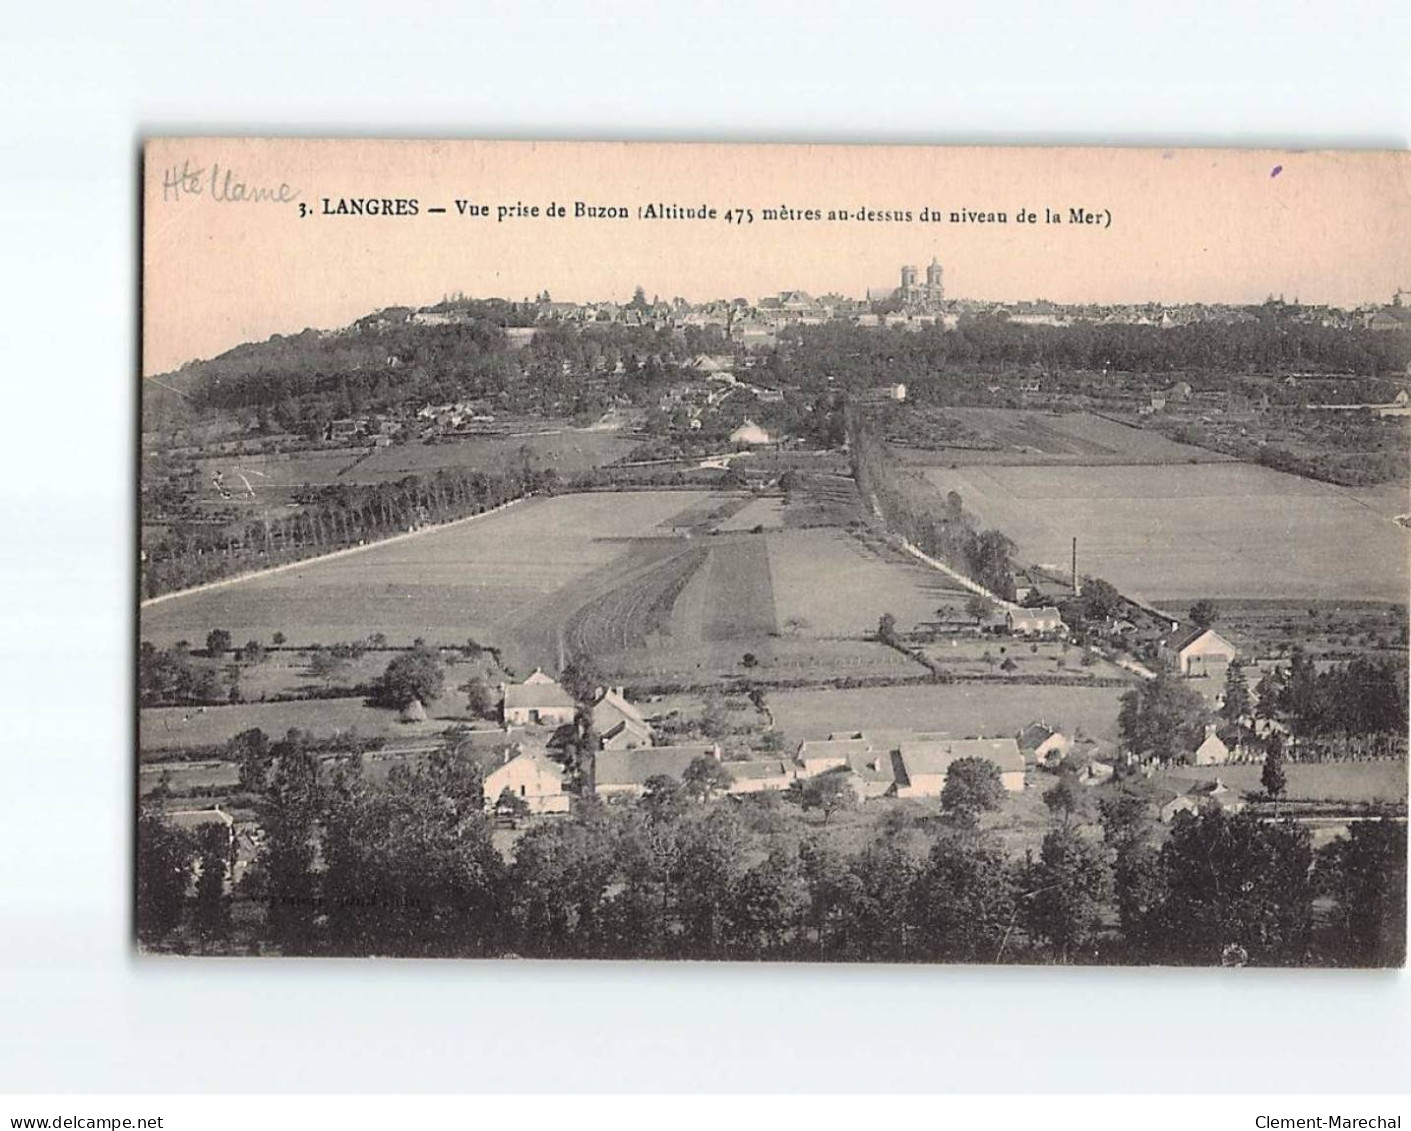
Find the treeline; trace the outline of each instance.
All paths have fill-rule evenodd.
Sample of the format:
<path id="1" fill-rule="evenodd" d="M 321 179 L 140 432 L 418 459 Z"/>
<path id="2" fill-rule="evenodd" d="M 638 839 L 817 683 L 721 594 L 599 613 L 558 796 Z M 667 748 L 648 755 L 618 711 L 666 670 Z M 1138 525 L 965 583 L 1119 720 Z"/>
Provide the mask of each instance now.
<path id="1" fill-rule="evenodd" d="M 951 566 L 1003 599 L 1012 600 L 1015 592 L 1013 558 L 1016 546 L 999 530 L 977 528 L 973 517 L 964 510 L 962 497 L 953 490 L 943 497 L 921 477 L 902 466 L 889 452 L 884 441 L 856 413 L 849 413 L 849 441 L 853 475 L 866 506 L 879 512 L 889 531 L 902 537 L 927 554 Z"/>
<path id="2" fill-rule="evenodd" d="M 231 897 L 221 887 L 231 859 L 220 833 L 192 838 L 149 811 L 138 822 L 137 926 L 146 946 L 221 952 L 429 957 L 657 958 L 965 962 L 1069 962 L 1376 966 L 1400 964 L 1405 952 L 1405 826 L 1389 820 L 1368 821 L 1315 855 L 1303 827 L 1215 810 L 1178 817 L 1164 845 L 1153 845 L 1150 805 L 1136 794 L 1113 794 L 1092 823 L 1082 811 L 1084 790 L 1065 779 L 1045 796 L 1053 817 L 1038 853 L 1017 860 L 964 809 L 916 823 L 901 815 L 880 821 L 872 843 L 846 853 L 824 835 L 797 836 L 777 797 L 699 801 L 659 778 L 639 802 L 581 804 L 573 816 L 536 823 L 521 835 L 508 864 L 495 848 L 475 764 L 441 754 L 417 769 L 399 767 L 380 785 L 370 784 L 351 763 L 327 778 L 307 751 L 286 750 L 262 787 L 262 848 L 240 884 L 242 913 L 233 925 Z M 1316 898 L 1328 900 L 1328 914 L 1315 918 Z"/>
<path id="3" fill-rule="evenodd" d="M 1406 668 L 1398 663 L 1360 657 L 1319 670 L 1302 648 L 1294 648 L 1287 668 L 1280 666 L 1266 673 L 1257 684 L 1255 712 L 1263 717 L 1285 719 L 1293 735 L 1298 739 L 1358 738 L 1376 734 L 1405 735 L 1408 727 L 1407 708 L 1408 693 Z M 1235 698 L 1240 698 L 1242 691 L 1236 687 Z M 1228 687 L 1225 699 L 1232 698 Z"/>
<path id="4" fill-rule="evenodd" d="M 428 523 L 444 522 L 473 515 L 529 494 L 553 490 L 559 481 L 556 470 L 537 467 L 528 448 L 495 470 L 441 468 L 431 475 L 409 475 L 395 482 L 364 484 L 347 483 L 302 489 L 300 509 L 247 522 L 242 532 L 196 524 L 173 524 L 161 539 L 143 547 L 142 591 L 145 598 L 238 573 L 301 559 L 401 533 Z"/>
<path id="5" fill-rule="evenodd" d="M 479 400 L 504 411 L 566 415 L 600 412 L 616 394 L 647 405 L 678 375 L 678 367 L 702 350 L 729 351 L 722 337 L 697 331 L 679 338 L 667 330 L 607 323 L 584 326 L 540 325 L 527 345 L 512 345 L 503 327 L 523 323 L 491 303 L 466 303 L 461 307 L 466 321 L 436 326 L 412 324 L 409 311 L 387 311 L 360 321 L 343 333 L 328 335 L 311 332 L 242 345 L 212 360 L 193 363 L 174 377 L 189 389 L 190 403 L 199 414 L 236 415 L 264 429 L 319 434 L 329 420 L 398 409 L 409 402 L 445 403 L 464 399 Z"/>
<path id="6" fill-rule="evenodd" d="M 932 325 L 916 330 L 859 327 L 841 322 L 785 330 L 770 370 L 782 383 L 805 386 L 825 382 L 857 392 L 881 383 L 905 383 L 923 395 L 940 371 L 962 367 L 1022 366 L 1048 369 L 1150 373 L 1219 372 L 1224 374 L 1315 372 L 1373 377 L 1403 373 L 1411 355 L 1411 335 L 1325 327 L 1295 320 L 1284 307 L 1260 307 L 1253 321 L 1223 323 L 1210 321 L 1175 327 L 1080 323 L 1067 327 L 1015 324 L 1002 315 L 962 316 L 954 330 Z"/>

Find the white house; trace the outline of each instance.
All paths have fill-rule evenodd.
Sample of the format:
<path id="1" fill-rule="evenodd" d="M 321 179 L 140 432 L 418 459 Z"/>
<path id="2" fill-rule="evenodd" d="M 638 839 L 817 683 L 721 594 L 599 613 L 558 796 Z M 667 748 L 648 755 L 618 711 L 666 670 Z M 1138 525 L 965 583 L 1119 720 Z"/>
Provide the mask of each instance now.
<path id="1" fill-rule="evenodd" d="M 897 797 L 936 797 L 942 792 L 950 766 L 960 759 L 974 757 L 992 762 L 999 768 L 1001 781 L 1006 790 L 1016 792 L 1024 790 L 1024 759 L 1014 738 L 973 738 L 969 739 L 921 739 L 902 742 L 898 750 L 905 781 L 898 780 Z"/>
<path id="2" fill-rule="evenodd" d="M 1018 734 L 1017 743 L 1026 760 L 1033 764 L 1044 765 L 1062 760 L 1072 747 L 1072 741 L 1059 730 L 1052 728 L 1041 722 L 1036 722 L 1028 725 Z"/>
<path id="3" fill-rule="evenodd" d="M 1193 764 L 1199 766 L 1222 765 L 1229 762 L 1231 753 L 1229 749 L 1216 733 L 1214 727 L 1208 726 L 1203 740 L 1193 752 L 1191 760 Z"/>
<path id="4" fill-rule="evenodd" d="M 1045 636 L 1066 634 L 1067 628 L 1057 607 L 1046 606 L 1039 608 L 1020 608 L 1010 609 L 1006 615 L 1006 625 L 1011 634 L 1021 636 Z"/>
<path id="5" fill-rule="evenodd" d="M 850 756 L 870 756 L 873 751 L 872 743 L 864 737 L 849 738 L 832 738 L 825 740 L 806 740 L 801 743 L 796 754 L 796 760 L 799 766 L 799 777 L 811 777 L 821 773 L 845 767 Z"/>
<path id="6" fill-rule="evenodd" d="M 491 812 L 505 790 L 524 801 L 533 814 L 568 813 L 571 799 L 563 790 L 563 769 L 541 752 L 520 750 L 486 776 L 483 783 L 485 809 Z"/>
<path id="7" fill-rule="evenodd" d="M 798 768 L 783 758 L 730 761 L 723 763 L 733 779 L 727 791 L 735 795 L 752 793 L 787 790 L 798 775 Z"/>
<path id="8" fill-rule="evenodd" d="M 576 714 L 576 704 L 572 697 L 551 677 L 537 669 L 523 683 L 502 686 L 503 701 L 502 710 L 504 723 L 508 726 L 545 725 L 557 726 L 573 722 Z"/>
<path id="9" fill-rule="evenodd" d="M 639 797 L 645 794 L 645 782 L 656 776 L 666 776 L 679 782 L 688 766 L 701 756 L 720 760 L 721 752 L 717 744 L 661 746 L 614 750 L 605 748 L 594 755 L 592 772 L 593 790 L 600 797 L 623 796 Z"/>
<path id="10" fill-rule="evenodd" d="M 1222 676 L 1231 661 L 1238 657 L 1238 649 L 1211 628 L 1195 626 L 1191 629 L 1168 638 L 1162 645 L 1181 675 L 1189 677 Z"/>
<path id="11" fill-rule="evenodd" d="M 651 745 L 653 731 L 637 708 L 626 699 L 623 687 L 607 687 L 600 690 L 591 707 L 593 728 L 599 734 L 603 748 L 626 749 Z"/>
<path id="12" fill-rule="evenodd" d="M 746 420 L 730 434 L 729 440 L 733 443 L 741 443 L 749 445 L 764 445 L 770 443 L 769 433 L 751 420 Z"/>

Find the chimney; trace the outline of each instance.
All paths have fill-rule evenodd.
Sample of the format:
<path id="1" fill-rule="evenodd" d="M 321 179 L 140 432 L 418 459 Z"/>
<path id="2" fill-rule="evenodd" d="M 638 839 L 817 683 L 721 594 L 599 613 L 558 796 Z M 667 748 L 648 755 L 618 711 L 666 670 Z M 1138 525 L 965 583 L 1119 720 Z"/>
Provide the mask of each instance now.
<path id="1" fill-rule="evenodd" d="M 1077 536 L 1072 538 L 1072 556 L 1071 560 L 1072 580 L 1072 590 L 1074 598 L 1080 596 L 1080 587 L 1077 568 Z"/>

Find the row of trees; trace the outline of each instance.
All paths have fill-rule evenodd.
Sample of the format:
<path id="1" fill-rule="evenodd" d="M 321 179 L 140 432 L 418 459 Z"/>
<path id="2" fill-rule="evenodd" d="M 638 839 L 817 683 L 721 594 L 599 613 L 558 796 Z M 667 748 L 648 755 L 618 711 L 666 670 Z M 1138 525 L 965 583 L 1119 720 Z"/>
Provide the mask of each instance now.
<path id="1" fill-rule="evenodd" d="M 1063 778 L 1045 797 L 1053 818 L 1038 852 L 1016 860 L 975 818 L 984 801 L 951 804 L 932 837 L 895 809 L 864 848 L 849 853 L 822 830 L 799 837 L 797 823 L 782 819 L 778 800 L 710 801 L 713 791 L 654 788 L 639 803 L 580 805 L 573 816 L 534 825 L 518 839 L 511 863 L 495 849 L 475 763 L 443 754 L 372 784 L 350 762 L 329 773 L 297 742 L 280 748 L 263 786 L 260 819 L 265 841 L 240 889 L 264 911 L 257 925 L 232 938 L 228 902 L 210 877 L 227 875 L 218 843 L 198 844 L 150 813 L 138 823 L 138 930 L 148 945 L 195 945 L 204 949 L 269 947 L 286 954 L 446 956 L 636 957 L 937 961 L 1069 961 L 1380 965 L 1400 963 L 1405 944 L 1405 829 L 1392 821 L 1368 821 L 1316 857 L 1301 827 L 1217 811 L 1179 817 L 1164 845 L 1154 846 L 1149 805 L 1136 794 L 1116 793 L 1103 804 L 1098 825 L 1084 823 L 1082 789 Z M 1315 924 L 1312 900 L 1321 894 L 1332 902 L 1329 921 Z"/>
<path id="2" fill-rule="evenodd" d="M 1009 601 L 1014 595 L 1014 543 L 998 529 L 977 529 L 974 518 L 964 510 L 962 497 L 952 490 L 943 499 L 925 480 L 901 466 L 890 454 L 884 441 L 862 420 L 851 413 L 849 439 L 853 475 L 865 503 L 879 512 L 889 531 L 904 538 L 924 552 L 962 572 L 998 596 Z"/>

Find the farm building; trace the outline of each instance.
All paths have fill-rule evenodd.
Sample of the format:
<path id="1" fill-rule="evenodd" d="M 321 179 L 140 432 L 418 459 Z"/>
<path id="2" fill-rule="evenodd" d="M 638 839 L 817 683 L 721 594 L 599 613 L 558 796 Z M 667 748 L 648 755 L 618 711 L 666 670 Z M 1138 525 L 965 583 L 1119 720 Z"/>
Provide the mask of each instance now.
<path id="1" fill-rule="evenodd" d="M 1238 649 L 1210 628 L 1196 626 L 1188 630 L 1169 636 L 1162 644 L 1162 650 L 1181 675 L 1194 678 L 1211 675 L 1223 676 L 1225 669 L 1232 660 L 1238 657 Z"/>
<path id="2" fill-rule="evenodd" d="M 1018 608 L 1010 609 L 1006 615 L 1006 627 L 1011 634 L 1021 636 L 1054 636 L 1066 634 L 1067 628 L 1058 609 L 1052 605 L 1032 609 Z"/>
<path id="3" fill-rule="evenodd" d="M 1213 727 L 1207 726 L 1204 738 L 1192 753 L 1191 760 L 1192 764 L 1199 766 L 1220 765 L 1228 763 L 1231 756 L 1230 750 L 1215 732 Z"/>
<path id="4" fill-rule="evenodd" d="M 221 827 L 226 833 L 231 843 L 235 841 L 235 822 L 233 817 L 218 806 L 209 809 L 189 810 L 174 810 L 165 814 L 167 821 L 175 828 L 188 832 L 195 833 L 209 826 Z"/>
<path id="5" fill-rule="evenodd" d="M 679 782 L 690 763 L 701 757 L 720 759 L 721 752 L 718 744 L 659 746 L 620 750 L 601 750 L 594 756 L 592 775 L 594 793 L 601 797 L 621 795 L 639 797 L 644 794 L 646 781 L 656 776 L 666 776 Z"/>
<path id="6" fill-rule="evenodd" d="M 950 766 L 958 760 L 969 757 L 980 758 L 994 763 L 998 767 L 1004 789 L 1015 792 L 1024 790 L 1024 760 L 1015 740 L 1011 738 L 991 739 L 974 738 L 970 739 L 927 739 L 904 741 L 898 751 L 904 781 L 898 780 L 897 797 L 933 797 L 941 795 Z"/>
<path id="7" fill-rule="evenodd" d="M 769 433 L 764 429 L 752 421 L 746 420 L 730 434 L 729 438 L 732 443 L 752 445 L 764 445 L 771 442 Z"/>
<path id="8" fill-rule="evenodd" d="M 826 740 L 808 740 L 801 742 L 796 755 L 800 777 L 810 777 L 825 772 L 846 767 L 850 756 L 870 756 L 873 752 L 873 744 L 867 739 L 859 735 L 851 737 L 831 737 Z"/>
<path id="9" fill-rule="evenodd" d="M 798 775 L 797 767 L 781 758 L 732 761 L 722 763 L 734 779 L 727 792 L 736 795 L 750 793 L 787 790 Z"/>
<path id="10" fill-rule="evenodd" d="M 858 799 L 865 800 L 895 794 L 898 783 L 898 774 L 894 755 L 887 751 L 875 751 L 867 753 L 855 753 L 848 755 L 844 771 L 848 776 Z"/>
<path id="11" fill-rule="evenodd" d="M 554 680 L 537 668 L 522 684 L 502 685 L 502 717 L 506 726 L 545 725 L 558 726 L 575 721 L 576 701 Z"/>
<path id="12" fill-rule="evenodd" d="M 1170 823 L 1181 812 L 1197 814 L 1203 809 L 1213 807 L 1222 809 L 1232 814 L 1240 812 L 1244 807 L 1244 801 L 1217 778 L 1212 782 L 1197 782 L 1184 792 L 1170 792 L 1165 795 L 1166 799 L 1159 807 L 1159 818 L 1164 823 Z"/>
<path id="13" fill-rule="evenodd" d="M 486 776 L 483 783 L 485 809 L 491 812 L 505 790 L 524 801 L 533 814 L 568 813 L 570 800 L 563 788 L 563 769 L 539 751 L 525 751 L 521 749 L 516 752 L 505 751 L 506 761 Z"/>
<path id="14" fill-rule="evenodd" d="M 651 745 L 653 730 L 635 706 L 627 700 L 621 687 L 608 687 L 600 690 L 591 707 L 593 729 L 599 734 L 603 748 L 626 749 Z"/>
<path id="15" fill-rule="evenodd" d="M 1049 727 L 1041 721 L 1027 725 L 1019 734 L 1016 739 L 1019 749 L 1024 756 L 1027 764 L 1040 765 L 1061 761 L 1072 747 L 1072 741 L 1058 730 Z"/>

